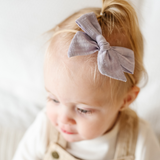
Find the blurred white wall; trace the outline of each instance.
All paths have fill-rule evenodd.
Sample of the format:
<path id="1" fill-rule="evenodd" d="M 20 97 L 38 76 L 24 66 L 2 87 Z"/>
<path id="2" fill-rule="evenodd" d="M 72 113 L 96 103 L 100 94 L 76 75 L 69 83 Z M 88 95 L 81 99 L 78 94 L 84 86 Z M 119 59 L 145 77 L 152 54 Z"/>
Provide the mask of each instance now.
<path id="1" fill-rule="evenodd" d="M 39 110 L 45 106 L 45 98 L 46 94 L 44 89 L 43 72 L 43 59 L 46 45 L 45 44 L 49 37 L 45 36 L 42 36 L 42 34 L 53 27 L 71 14 L 80 9 L 86 7 L 101 7 L 101 0 L 83 0 L 79 1 L 73 0 L 29 0 L 25 1 L 15 0 L 14 1 L 8 0 L 0 0 L 0 141 L 4 143 L 0 143 L 0 159 L 7 160 L 11 158 L 21 137 L 26 129 L 33 121 Z M 149 77 L 148 85 L 142 89 L 137 99 L 132 106 L 140 116 L 149 121 L 149 122 L 160 141 L 160 70 L 160 53 L 159 49 L 160 43 L 159 36 L 160 38 L 160 9 L 160 0 L 132 0 L 133 3 L 138 14 L 140 25 L 145 41 L 145 54 L 144 61 Z M 13 133 L 12 137 L 5 133 Z M 9 145 L 11 149 L 7 149 Z M 17 134 L 17 139 L 15 138 Z"/>

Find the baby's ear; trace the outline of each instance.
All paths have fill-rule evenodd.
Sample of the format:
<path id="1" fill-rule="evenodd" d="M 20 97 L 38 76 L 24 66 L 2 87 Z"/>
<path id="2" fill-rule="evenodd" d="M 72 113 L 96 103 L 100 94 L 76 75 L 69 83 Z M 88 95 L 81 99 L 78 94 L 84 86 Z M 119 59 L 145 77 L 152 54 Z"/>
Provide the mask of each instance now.
<path id="1" fill-rule="evenodd" d="M 123 104 L 120 109 L 121 110 L 123 110 L 127 108 L 128 106 L 129 108 L 129 106 L 137 97 L 140 91 L 140 88 L 137 86 L 133 86 L 130 91 L 126 94 L 123 100 Z"/>

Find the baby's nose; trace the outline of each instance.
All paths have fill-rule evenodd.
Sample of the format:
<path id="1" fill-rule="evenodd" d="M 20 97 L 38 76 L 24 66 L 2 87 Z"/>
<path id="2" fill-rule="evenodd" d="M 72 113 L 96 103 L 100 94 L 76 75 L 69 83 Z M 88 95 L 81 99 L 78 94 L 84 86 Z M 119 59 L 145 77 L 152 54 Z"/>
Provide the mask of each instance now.
<path id="1" fill-rule="evenodd" d="M 61 123 L 61 124 L 68 125 L 72 125 L 76 124 L 76 123 L 72 116 L 66 113 L 64 113 L 60 115 L 59 119 Z"/>

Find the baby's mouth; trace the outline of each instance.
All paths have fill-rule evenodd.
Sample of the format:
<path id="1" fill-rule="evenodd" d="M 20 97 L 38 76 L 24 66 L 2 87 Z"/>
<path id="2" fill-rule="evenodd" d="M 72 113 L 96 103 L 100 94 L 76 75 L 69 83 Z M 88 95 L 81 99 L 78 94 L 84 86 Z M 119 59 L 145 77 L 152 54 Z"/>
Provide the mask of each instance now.
<path id="1" fill-rule="evenodd" d="M 70 134 L 77 134 L 74 132 L 70 132 L 65 130 L 61 128 L 61 130 L 63 133 Z"/>

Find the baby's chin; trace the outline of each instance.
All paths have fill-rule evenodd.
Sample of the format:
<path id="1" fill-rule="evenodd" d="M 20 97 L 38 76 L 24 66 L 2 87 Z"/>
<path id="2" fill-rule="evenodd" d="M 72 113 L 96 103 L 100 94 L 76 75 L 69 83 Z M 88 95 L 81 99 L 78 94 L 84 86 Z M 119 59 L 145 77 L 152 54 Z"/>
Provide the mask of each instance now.
<path id="1" fill-rule="evenodd" d="M 79 134 L 70 135 L 62 134 L 62 135 L 67 142 L 78 142 L 83 140 L 85 140 L 81 138 L 77 135 Z"/>

